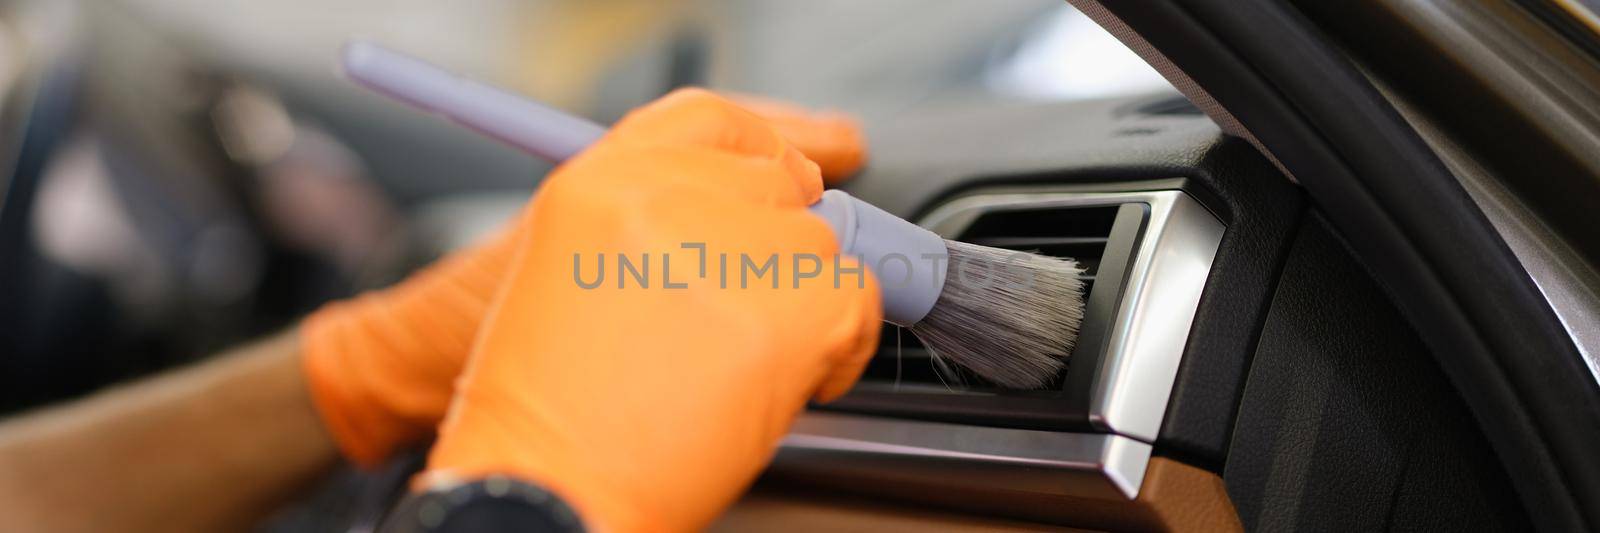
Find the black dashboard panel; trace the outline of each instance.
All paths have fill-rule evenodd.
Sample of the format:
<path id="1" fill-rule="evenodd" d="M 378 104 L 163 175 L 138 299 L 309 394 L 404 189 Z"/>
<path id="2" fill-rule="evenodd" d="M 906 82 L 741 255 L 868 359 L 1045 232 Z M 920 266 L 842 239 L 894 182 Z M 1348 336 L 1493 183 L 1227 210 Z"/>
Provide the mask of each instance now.
<path id="1" fill-rule="evenodd" d="M 915 218 L 952 193 L 977 187 L 1004 184 L 1098 183 L 1169 178 L 1195 170 L 1225 138 L 1211 120 L 1199 115 L 1148 111 L 1152 104 L 1172 102 L 1175 93 L 1141 97 L 1053 103 L 984 102 L 909 112 L 903 116 L 869 125 L 867 132 L 872 155 L 865 173 L 842 188 L 900 217 Z"/>
<path id="2" fill-rule="evenodd" d="M 1473 417 L 1417 335 L 1373 279 L 1334 236 L 1321 215 L 1308 215 L 1295 241 L 1267 320 L 1240 408 L 1234 440 L 1224 478 L 1246 530 L 1281 531 L 1320 530 L 1354 531 L 1389 530 L 1493 531 L 1522 529 L 1529 522 L 1503 469 Z"/>

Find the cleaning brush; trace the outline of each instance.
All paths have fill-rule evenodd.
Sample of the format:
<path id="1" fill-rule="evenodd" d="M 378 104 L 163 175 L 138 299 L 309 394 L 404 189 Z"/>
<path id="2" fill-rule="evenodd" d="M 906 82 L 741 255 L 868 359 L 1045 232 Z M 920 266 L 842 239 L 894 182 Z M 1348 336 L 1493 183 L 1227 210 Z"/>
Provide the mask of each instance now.
<path id="1" fill-rule="evenodd" d="M 843 253 L 856 256 L 874 272 L 883 291 L 885 320 L 911 329 L 936 360 L 957 364 L 996 384 L 1009 388 L 1028 389 L 1043 387 L 1059 374 L 1072 350 L 1084 312 L 1082 270 L 1075 261 L 946 240 L 929 231 L 838 190 L 829 190 L 809 209 L 833 227 Z M 607 131 L 602 126 L 487 85 L 456 76 L 417 59 L 369 43 L 357 42 L 345 46 L 343 64 L 346 75 L 364 86 L 453 121 L 552 162 L 563 162 L 600 138 Z"/>

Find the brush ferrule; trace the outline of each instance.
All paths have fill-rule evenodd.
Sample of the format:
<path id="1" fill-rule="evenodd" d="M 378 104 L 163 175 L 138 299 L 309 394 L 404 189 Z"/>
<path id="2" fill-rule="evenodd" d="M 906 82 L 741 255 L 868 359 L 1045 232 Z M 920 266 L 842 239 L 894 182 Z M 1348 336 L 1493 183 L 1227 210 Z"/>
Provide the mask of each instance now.
<path id="1" fill-rule="evenodd" d="M 943 239 L 935 233 L 893 215 L 839 190 L 829 190 L 810 208 L 811 212 L 825 219 L 834 230 L 843 253 L 855 256 L 875 275 L 882 291 L 885 319 L 898 325 L 909 326 L 918 322 L 932 309 L 943 289 L 950 255 Z"/>

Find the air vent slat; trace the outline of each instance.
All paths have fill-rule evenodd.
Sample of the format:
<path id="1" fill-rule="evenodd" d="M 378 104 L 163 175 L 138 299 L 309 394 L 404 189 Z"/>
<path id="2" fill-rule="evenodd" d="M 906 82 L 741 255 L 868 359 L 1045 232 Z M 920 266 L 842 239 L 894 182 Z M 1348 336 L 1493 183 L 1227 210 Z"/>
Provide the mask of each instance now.
<path id="1" fill-rule="evenodd" d="M 1026 249 L 1042 247 L 1050 247 L 1074 245 L 1105 245 L 1107 237 L 1081 236 L 1079 237 L 993 237 L 971 238 L 966 242 L 987 246 L 1011 249 Z"/>

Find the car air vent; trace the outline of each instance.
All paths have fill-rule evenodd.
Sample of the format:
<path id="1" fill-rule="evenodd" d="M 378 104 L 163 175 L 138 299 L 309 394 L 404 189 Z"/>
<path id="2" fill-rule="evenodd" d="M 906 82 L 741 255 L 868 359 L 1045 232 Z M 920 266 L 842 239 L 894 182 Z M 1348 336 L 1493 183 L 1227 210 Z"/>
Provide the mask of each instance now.
<path id="1" fill-rule="evenodd" d="M 1039 390 L 1006 390 L 965 374 L 936 372 L 926 353 L 909 333 L 886 329 L 883 346 L 856 387 L 844 397 L 802 415 L 786 438 L 772 469 L 786 474 L 846 480 L 866 486 L 891 479 L 933 490 L 993 490 L 1049 497 L 1135 499 L 1163 417 L 1196 309 L 1225 229 L 1221 221 L 1181 188 L 1183 179 L 1123 184 L 1121 191 L 1106 191 L 1109 185 L 1048 188 L 1000 188 L 969 193 L 940 205 L 919 223 L 946 238 L 1079 259 L 1093 277 L 1087 298 L 1085 319 L 1066 370 L 1052 386 Z"/>
<path id="2" fill-rule="evenodd" d="M 1118 206 L 1076 208 L 1034 209 L 991 212 L 980 216 L 955 239 L 981 245 L 1075 259 L 1085 268 L 1086 294 L 1092 292 L 1092 284 L 1117 215 Z M 892 324 L 886 324 L 878 353 L 869 364 L 862 379 L 870 383 L 888 383 L 891 389 L 926 388 L 950 392 L 965 391 L 995 391 L 999 389 L 981 378 L 960 368 L 934 364 L 930 354 L 913 335 Z M 1049 388 L 1061 385 L 1059 377 Z"/>
<path id="3" fill-rule="evenodd" d="M 1189 195 L 1177 190 L 1118 192 L 1026 192 L 973 194 L 945 203 L 919 222 L 942 236 L 974 243 L 1078 259 L 1087 269 L 1088 283 L 1085 318 L 1065 369 L 1049 386 L 1034 391 L 1001 388 L 961 369 L 937 363 L 911 334 L 891 325 L 884 330 L 880 347 L 856 387 L 842 399 L 819 408 L 873 415 L 1028 429 L 1090 431 L 1106 429 L 1112 422 L 1103 413 L 1121 404 L 1133 405 L 1157 396 L 1164 403 L 1208 266 L 1221 234 L 1221 223 Z M 1155 413 L 1122 414 L 1153 439 Z M 1141 382 L 1122 389 L 1112 388 L 1113 382 Z M 1160 394 L 1135 392 L 1148 386 Z M 1176 345 L 1155 348 L 1157 341 Z"/>

